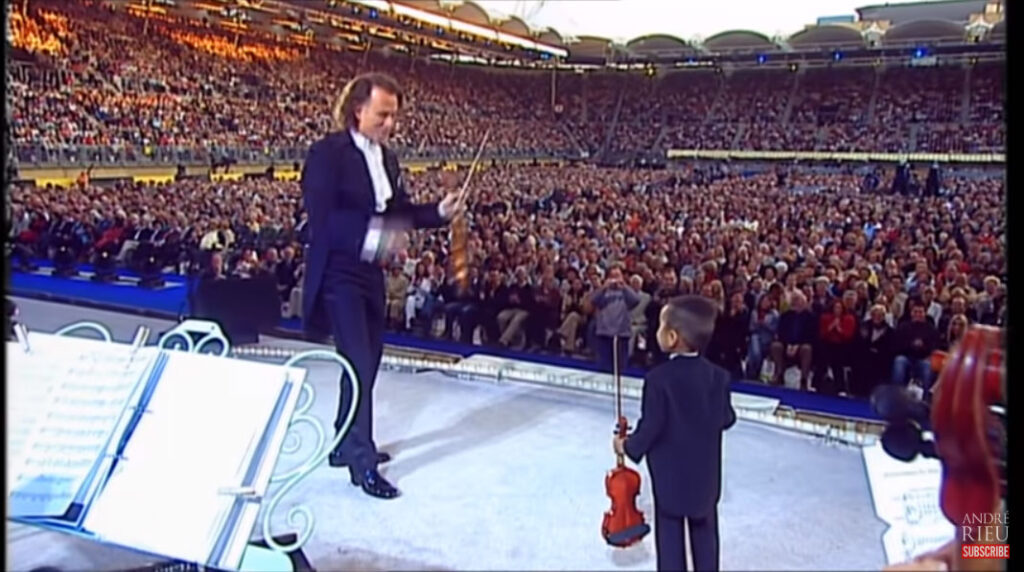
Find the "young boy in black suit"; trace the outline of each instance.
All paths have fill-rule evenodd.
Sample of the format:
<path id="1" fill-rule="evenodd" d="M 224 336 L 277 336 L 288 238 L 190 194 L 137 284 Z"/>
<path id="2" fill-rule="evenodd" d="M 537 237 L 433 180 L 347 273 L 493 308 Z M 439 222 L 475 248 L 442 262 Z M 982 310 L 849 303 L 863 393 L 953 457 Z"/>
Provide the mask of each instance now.
<path id="1" fill-rule="evenodd" d="M 646 373 L 642 398 L 642 415 L 633 433 L 625 439 L 614 438 L 613 449 L 638 463 L 646 456 L 652 483 L 656 516 L 655 520 L 657 570 L 687 570 L 684 524 L 688 526 L 695 570 L 719 570 L 719 546 L 717 507 L 721 493 L 722 433 L 736 422 L 736 415 L 731 405 L 728 372 L 699 355 L 709 342 L 715 326 L 716 309 L 711 300 L 698 296 L 681 296 L 671 300 L 661 311 L 657 340 L 662 350 L 673 358 Z"/>

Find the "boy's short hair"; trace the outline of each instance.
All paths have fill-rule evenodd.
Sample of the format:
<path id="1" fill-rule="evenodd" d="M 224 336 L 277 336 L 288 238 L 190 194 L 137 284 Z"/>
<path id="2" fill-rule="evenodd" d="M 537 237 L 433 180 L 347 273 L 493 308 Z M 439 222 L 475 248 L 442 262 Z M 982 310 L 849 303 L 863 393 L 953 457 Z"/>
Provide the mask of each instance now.
<path id="1" fill-rule="evenodd" d="M 672 298 L 668 303 L 666 315 L 666 326 L 677 332 L 686 342 L 690 349 L 701 352 L 706 348 L 713 334 L 718 311 L 716 306 L 712 300 L 698 295 L 683 295 Z"/>

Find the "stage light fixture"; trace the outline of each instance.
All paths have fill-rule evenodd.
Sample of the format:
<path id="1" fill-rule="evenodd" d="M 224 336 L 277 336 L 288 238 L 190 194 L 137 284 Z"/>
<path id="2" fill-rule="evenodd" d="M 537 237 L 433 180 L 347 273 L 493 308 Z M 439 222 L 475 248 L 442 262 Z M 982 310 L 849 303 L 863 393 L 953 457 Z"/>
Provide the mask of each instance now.
<path id="1" fill-rule="evenodd" d="M 161 267 L 154 255 L 150 255 L 144 259 L 140 275 L 139 287 L 150 289 L 160 288 L 164 286 L 165 282 L 161 274 Z"/>
<path id="2" fill-rule="evenodd" d="M 78 270 L 76 267 L 76 258 L 74 253 L 68 244 L 64 243 L 57 248 L 54 258 L 54 269 L 51 275 L 63 278 L 73 277 L 78 275 Z"/>
<path id="3" fill-rule="evenodd" d="M 116 259 L 108 249 L 102 249 L 94 256 L 94 268 L 95 272 L 92 278 L 93 282 L 112 283 L 118 281 L 118 275 L 116 267 Z"/>

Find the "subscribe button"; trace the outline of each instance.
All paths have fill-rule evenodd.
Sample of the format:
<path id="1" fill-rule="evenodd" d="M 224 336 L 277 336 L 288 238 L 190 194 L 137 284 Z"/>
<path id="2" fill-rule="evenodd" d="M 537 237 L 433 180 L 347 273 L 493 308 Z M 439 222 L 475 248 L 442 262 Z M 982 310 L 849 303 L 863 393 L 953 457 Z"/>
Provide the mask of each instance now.
<path id="1" fill-rule="evenodd" d="M 966 544 L 962 546 L 962 558 L 967 559 L 1009 559 L 1009 544 Z"/>

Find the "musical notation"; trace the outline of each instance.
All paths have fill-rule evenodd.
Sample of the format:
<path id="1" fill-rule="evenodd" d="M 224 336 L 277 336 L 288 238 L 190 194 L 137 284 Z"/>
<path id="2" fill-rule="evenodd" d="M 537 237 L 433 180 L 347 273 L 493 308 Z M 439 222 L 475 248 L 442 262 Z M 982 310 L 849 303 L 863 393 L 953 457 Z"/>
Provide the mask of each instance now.
<path id="1" fill-rule="evenodd" d="M 896 460 L 889 456 L 879 442 L 862 450 L 876 512 L 879 518 L 890 526 L 882 536 L 887 559 L 890 564 L 905 561 L 945 543 L 954 532 L 953 524 L 946 519 L 939 507 L 939 480 L 941 476 L 941 466 L 934 459 L 918 459 L 909 463 Z"/>
<path id="2" fill-rule="evenodd" d="M 46 458 L 40 459 L 29 457 L 25 460 L 24 466 L 40 469 L 68 469 L 77 470 L 91 466 L 97 460 L 93 457 L 81 457 L 77 459 L 61 458 Z M 22 472 L 22 480 L 31 479 L 37 480 L 44 479 L 67 478 L 52 474 L 30 474 L 26 475 Z"/>
<path id="3" fill-rule="evenodd" d="M 39 427 L 37 434 L 43 436 L 55 438 L 63 438 L 89 440 L 93 440 L 101 438 L 106 431 L 104 429 L 94 430 L 85 430 L 74 428 L 48 427 Z M 40 443 L 37 442 L 32 444 L 31 451 L 37 451 L 41 450 Z"/>
<path id="4" fill-rule="evenodd" d="M 174 358 L 168 360 L 148 402 L 147 411 L 132 432 L 123 453 L 129 462 L 118 465 L 89 511 L 83 526 L 106 541 L 197 562 L 208 561 L 236 499 L 221 492 L 226 487 L 252 486 L 245 482 L 268 424 L 281 398 L 286 378 L 278 365 L 220 359 L 213 356 L 170 352 Z M 155 534 L 152 523 L 154 514 L 159 514 L 160 529 L 174 533 Z M 224 409 L 230 408 L 230 423 L 223 422 Z M 144 499 L 145 510 L 138 509 Z"/>
<path id="5" fill-rule="evenodd" d="M 50 475 L 45 475 L 36 478 L 35 481 L 43 483 L 58 483 L 56 484 L 67 482 L 70 480 L 66 478 Z M 15 495 L 16 494 L 28 494 L 21 491 L 16 491 Z M 19 479 L 25 476 L 23 475 L 19 475 Z"/>
<path id="6" fill-rule="evenodd" d="M 31 345 L 8 342 L 8 518 L 48 528 L 73 529 L 99 542 L 115 544 L 184 561 L 199 562 L 220 569 L 237 569 L 252 528 L 247 516 L 266 493 L 289 421 L 296 410 L 304 371 L 300 369 L 92 340 L 30 333 Z M 230 423 L 224 423 L 224 411 L 230 412 Z"/>
<path id="7" fill-rule="evenodd" d="M 104 424 L 110 421 L 110 415 L 82 415 L 70 414 L 64 411 L 51 411 L 46 417 L 49 423 L 57 423 L 67 421 L 78 424 L 91 424 L 95 423 Z"/>
<path id="8" fill-rule="evenodd" d="M 72 455 L 92 452 L 93 448 L 91 444 L 67 444 L 45 443 L 36 443 L 32 445 L 32 450 L 38 453 L 53 454 L 57 454 L 61 456 L 68 456 Z"/>
<path id="9" fill-rule="evenodd" d="M 141 380 L 149 368 L 155 354 L 152 350 L 137 351 L 130 346 L 99 341 L 53 337 L 33 337 L 31 353 L 11 349 L 8 354 L 9 380 L 9 413 L 8 492 L 11 516 L 58 516 L 65 513 L 78 494 L 90 484 L 110 444 L 111 438 Z"/>
<path id="10" fill-rule="evenodd" d="M 910 524 L 914 524 L 925 521 L 939 519 L 945 519 L 938 502 L 938 498 L 934 491 L 929 489 L 910 490 L 902 495 L 902 500 L 904 507 L 904 520 Z"/>
<path id="11" fill-rule="evenodd" d="M 46 504 L 52 496 L 55 488 L 66 490 L 69 489 L 70 481 L 62 481 L 64 487 L 48 487 L 44 490 L 36 493 L 21 490 L 12 492 L 10 496 L 11 501 L 21 504 Z"/>

